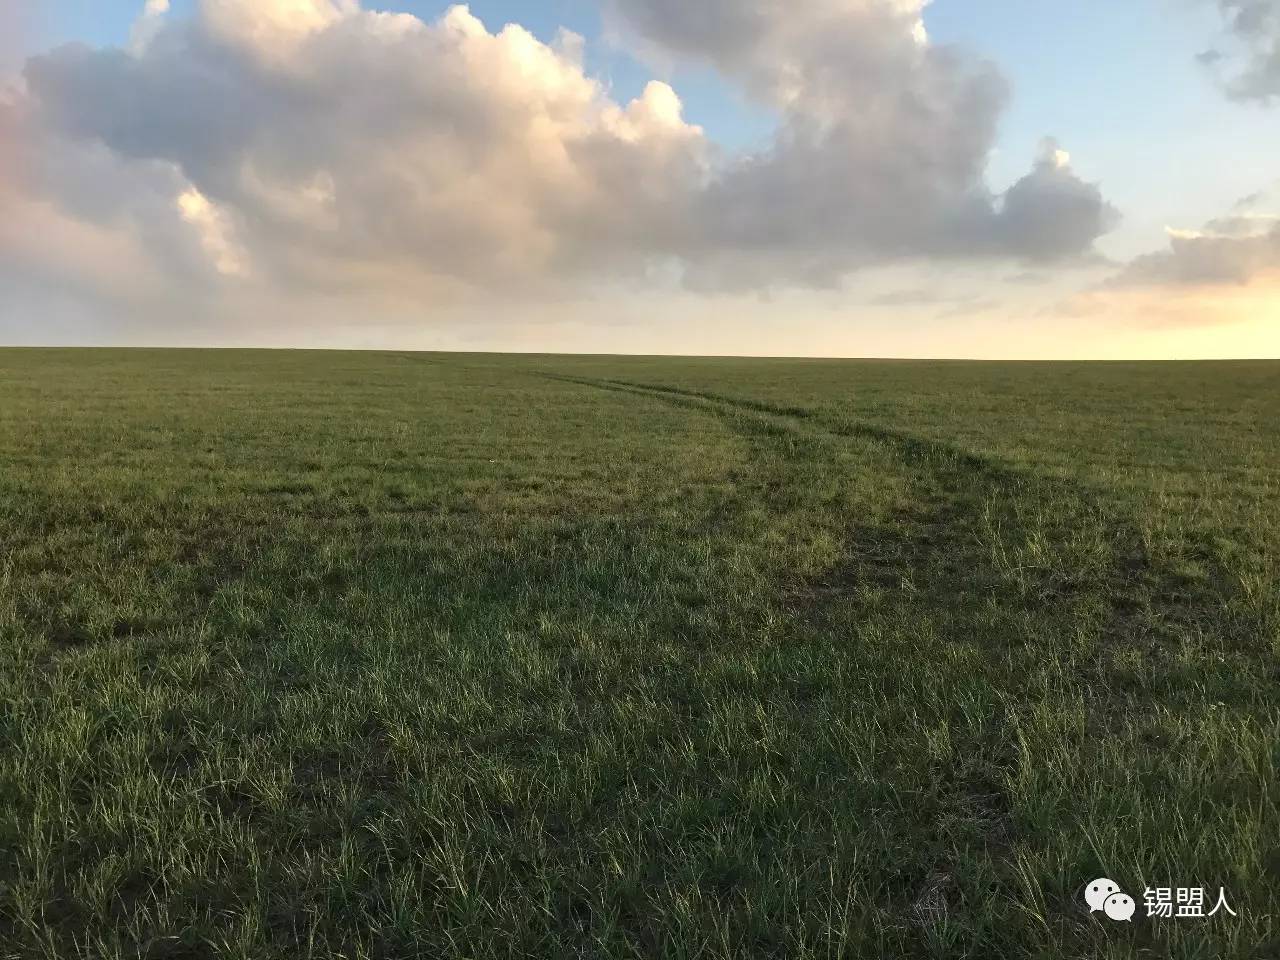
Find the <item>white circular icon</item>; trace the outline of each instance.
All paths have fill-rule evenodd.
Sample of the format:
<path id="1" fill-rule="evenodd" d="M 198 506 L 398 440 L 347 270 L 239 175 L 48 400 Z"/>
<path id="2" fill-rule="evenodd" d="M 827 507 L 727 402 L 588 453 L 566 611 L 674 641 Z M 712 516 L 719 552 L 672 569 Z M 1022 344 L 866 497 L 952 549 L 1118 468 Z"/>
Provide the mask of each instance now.
<path id="1" fill-rule="evenodd" d="M 1111 919 L 1117 921 L 1131 921 L 1136 909 L 1135 900 L 1124 893 L 1115 893 L 1105 901 L 1104 908 L 1106 915 Z"/>
<path id="2" fill-rule="evenodd" d="M 1121 892 L 1118 884 L 1106 878 L 1100 878 L 1085 886 L 1085 900 L 1093 913 L 1103 910 L 1107 899 L 1113 895 Z"/>

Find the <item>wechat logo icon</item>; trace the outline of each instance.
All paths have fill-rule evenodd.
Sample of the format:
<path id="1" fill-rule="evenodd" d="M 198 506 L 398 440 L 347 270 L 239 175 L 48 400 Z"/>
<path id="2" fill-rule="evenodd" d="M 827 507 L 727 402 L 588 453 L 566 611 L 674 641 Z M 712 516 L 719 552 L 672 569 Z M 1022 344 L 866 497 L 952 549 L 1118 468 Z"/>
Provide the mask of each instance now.
<path id="1" fill-rule="evenodd" d="M 1118 884 L 1106 878 L 1100 878 L 1087 885 L 1085 889 L 1084 898 L 1091 912 L 1104 912 L 1112 921 L 1131 922 L 1136 909 L 1135 901 L 1121 890 Z"/>

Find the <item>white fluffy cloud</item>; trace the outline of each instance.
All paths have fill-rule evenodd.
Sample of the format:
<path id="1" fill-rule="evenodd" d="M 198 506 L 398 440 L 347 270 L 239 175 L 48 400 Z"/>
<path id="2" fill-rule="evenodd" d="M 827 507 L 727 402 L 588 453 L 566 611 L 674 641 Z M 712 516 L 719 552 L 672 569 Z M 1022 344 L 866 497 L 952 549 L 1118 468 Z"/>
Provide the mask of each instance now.
<path id="1" fill-rule="evenodd" d="M 28 61 L 22 86 L 0 105 L 0 118 L 21 144 L 21 161 L 0 191 L 12 223 L 0 237 L 0 255 L 11 264 L 36 260 L 28 236 L 54 222 L 83 239 L 59 252 L 68 272 L 92 259 L 96 241 L 107 235 L 177 287 L 244 285 L 279 291 L 386 292 L 422 296 L 460 289 L 550 291 L 626 277 L 682 277 L 690 287 L 747 288 L 830 284 L 864 265 L 934 258 L 1052 261 L 1085 255 L 1116 216 L 1096 187 L 1078 179 L 1056 144 L 1004 195 L 987 188 L 984 169 L 1008 91 L 995 67 L 928 42 L 918 0 L 607 0 L 610 21 L 637 45 L 671 60 L 700 60 L 776 112 L 780 122 L 771 146 L 755 154 L 727 155 L 686 119 L 676 90 L 656 80 L 632 103 L 619 103 L 582 67 L 582 40 L 568 33 L 548 45 L 516 25 L 491 34 L 464 6 L 453 7 L 435 23 L 361 8 L 357 0 L 201 0 L 193 17 L 175 17 L 164 0 L 148 0 L 128 50 L 66 46 Z"/>
<path id="2" fill-rule="evenodd" d="M 100 152 L 130 170 L 161 166 L 167 190 L 205 198 L 228 242 L 233 231 L 256 275 L 281 283 L 342 286 L 441 278 L 483 286 L 536 283 L 576 271 L 603 270 L 668 251 L 689 228 L 680 222 L 704 169 L 705 141 L 699 129 L 684 122 L 675 92 L 656 82 L 628 106 L 615 105 L 581 68 L 572 36 L 552 48 L 514 25 L 493 36 L 464 7 L 453 8 L 436 24 L 322 0 L 206 0 L 194 21 L 166 25 L 138 53 L 67 46 L 27 63 L 27 137 L 55 161 L 70 166 Z M 179 210 L 209 251 L 227 244 L 209 242 L 208 218 Z M 66 206 L 65 184 L 44 183 L 50 200 Z M 66 178 L 76 190 L 93 172 Z"/>

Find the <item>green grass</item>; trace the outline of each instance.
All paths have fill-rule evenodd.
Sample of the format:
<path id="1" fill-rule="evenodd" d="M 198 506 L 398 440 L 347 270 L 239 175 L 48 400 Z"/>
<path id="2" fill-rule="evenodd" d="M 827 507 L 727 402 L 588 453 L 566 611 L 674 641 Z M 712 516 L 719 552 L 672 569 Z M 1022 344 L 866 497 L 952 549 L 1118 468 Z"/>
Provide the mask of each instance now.
<path id="1" fill-rule="evenodd" d="M 1280 364 L 1016 365 L 217 352 L 0 351 L 0 956 L 114 958 L 864 957 L 1275 958 L 1280 876 Z M 1149 921 L 1140 903 L 1146 885 L 1226 887 L 1238 917 Z M 1140 901 L 1133 925 L 1090 917 L 1079 899 L 1084 883 L 1105 874 Z"/>

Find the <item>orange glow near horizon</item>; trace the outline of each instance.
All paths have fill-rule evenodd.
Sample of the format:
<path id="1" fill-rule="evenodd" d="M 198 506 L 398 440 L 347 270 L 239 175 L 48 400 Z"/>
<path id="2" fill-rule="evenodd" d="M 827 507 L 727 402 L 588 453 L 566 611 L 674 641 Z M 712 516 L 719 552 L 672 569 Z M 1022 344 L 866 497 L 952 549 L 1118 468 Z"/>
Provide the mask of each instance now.
<path id="1" fill-rule="evenodd" d="M 1271 276 L 1242 286 L 1174 287 L 1109 292 L 1081 297 L 1092 318 L 1086 325 L 1112 340 L 1116 355 L 1170 359 L 1215 358 L 1280 358 L 1280 277 Z"/>

